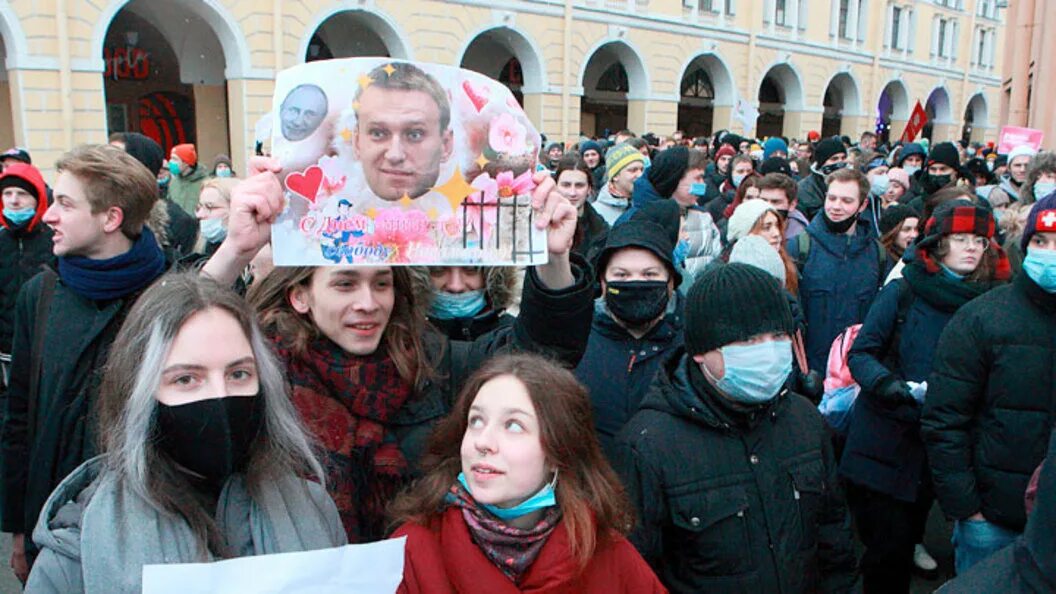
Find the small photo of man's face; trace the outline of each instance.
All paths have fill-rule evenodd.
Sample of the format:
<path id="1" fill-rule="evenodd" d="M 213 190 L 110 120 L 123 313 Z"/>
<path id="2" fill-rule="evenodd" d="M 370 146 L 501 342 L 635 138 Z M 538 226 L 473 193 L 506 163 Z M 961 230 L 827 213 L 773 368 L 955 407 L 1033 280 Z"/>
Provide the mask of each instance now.
<path id="1" fill-rule="evenodd" d="M 280 109 L 280 115 L 282 134 L 289 141 L 302 141 L 316 131 L 327 115 L 328 107 L 328 100 L 322 89 L 316 85 L 306 84 L 294 88 L 285 98 Z"/>
<path id="2" fill-rule="evenodd" d="M 442 163 L 451 156 L 453 149 L 453 135 L 451 130 L 441 130 L 441 110 L 436 101 L 427 92 L 416 90 L 388 89 L 375 85 L 363 91 L 358 100 L 358 121 L 354 136 L 355 151 L 362 164 L 365 178 L 374 194 L 385 201 L 398 201 L 405 195 L 413 199 L 425 194 L 436 185 Z"/>

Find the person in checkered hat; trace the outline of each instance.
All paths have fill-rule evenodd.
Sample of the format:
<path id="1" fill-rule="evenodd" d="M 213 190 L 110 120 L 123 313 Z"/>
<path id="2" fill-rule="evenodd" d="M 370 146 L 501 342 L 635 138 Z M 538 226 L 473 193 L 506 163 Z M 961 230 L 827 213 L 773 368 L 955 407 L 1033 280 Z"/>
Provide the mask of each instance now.
<path id="1" fill-rule="evenodd" d="M 962 307 L 947 326 L 939 342 L 921 420 L 923 435 L 938 500 L 946 515 L 955 519 L 954 541 L 958 574 L 1012 542 L 1023 530 L 1027 519 L 1023 495 L 1033 472 L 1043 458 L 1056 417 L 1056 305 L 1056 192 L 1037 201 L 1030 212 L 1021 242 L 1025 255 L 1022 272 L 1008 285 L 993 290 Z"/>

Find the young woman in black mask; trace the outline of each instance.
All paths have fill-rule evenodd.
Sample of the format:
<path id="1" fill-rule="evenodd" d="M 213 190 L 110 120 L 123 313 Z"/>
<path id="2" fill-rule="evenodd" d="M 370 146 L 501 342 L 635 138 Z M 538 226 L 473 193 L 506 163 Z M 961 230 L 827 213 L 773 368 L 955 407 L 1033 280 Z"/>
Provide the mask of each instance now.
<path id="1" fill-rule="evenodd" d="M 49 498 L 33 535 L 41 551 L 27 583 L 27 592 L 70 593 L 89 592 L 140 593 L 143 565 L 198 562 L 243 556 L 337 547 L 347 542 L 336 508 L 321 483 L 324 475 L 292 406 L 280 366 L 263 339 L 252 313 L 238 296 L 201 276 L 171 275 L 156 282 L 134 305 L 112 348 L 97 409 L 102 455 L 86 462 L 63 481 Z"/>

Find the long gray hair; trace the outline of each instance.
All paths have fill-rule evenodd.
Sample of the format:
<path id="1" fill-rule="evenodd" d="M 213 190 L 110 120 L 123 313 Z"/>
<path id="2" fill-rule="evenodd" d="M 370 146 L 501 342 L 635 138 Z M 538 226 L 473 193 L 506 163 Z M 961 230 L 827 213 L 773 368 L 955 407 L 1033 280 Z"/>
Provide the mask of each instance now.
<path id="1" fill-rule="evenodd" d="M 101 450 L 106 453 L 108 467 L 128 489 L 161 511 L 177 514 L 187 520 L 202 545 L 218 552 L 224 550 L 212 516 L 198 503 L 185 477 L 176 471 L 172 462 L 155 444 L 157 399 L 164 363 L 178 332 L 193 314 L 213 308 L 227 312 L 238 322 L 250 343 L 257 369 L 265 421 L 253 446 L 246 472 L 246 484 L 252 496 L 271 480 L 293 476 L 306 476 L 324 484 L 324 472 L 314 453 L 310 439 L 293 406 L 280 364 L 263 337 L 251 309 L 240 297 L 212 280 L 196 274 L 180 273 L 166 275 L 146 290 L 131 309 L 111 349 L 101 390 L 98 421 Z"/>

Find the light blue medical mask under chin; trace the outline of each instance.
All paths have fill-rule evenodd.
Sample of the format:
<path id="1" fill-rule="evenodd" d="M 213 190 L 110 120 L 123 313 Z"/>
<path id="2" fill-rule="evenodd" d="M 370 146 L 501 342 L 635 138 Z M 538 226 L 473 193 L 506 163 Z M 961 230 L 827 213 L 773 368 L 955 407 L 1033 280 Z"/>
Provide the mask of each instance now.
<path id="1" fill-rule="evenodd" d="M 482 288 L 477 290 L 460 293 L 455 293 L 439 290 L 434 291 L 434 297 L 431 309 L 431 316 L 441 320 L 448 320 L 474 317 L 485 308 L 486 304 L 485 292 Z"/>
<path id="2" fill-rule="evenodd" d="M 22 226 L 33 218 L 37 212 L 35 208 L 14 209 L 4 208 L 3 211 L 3 215 L 11 222 L 17 226 Z"/>
<path id="3" fill-rule="evenodd" d="M 540 510 L 557 505 L 555 489 L 558 475 L 555 471 L 554 478 L 533 495 L 519 505 L 508 508 L 501 508 L 494 505 L 477 502 L 483 508 L 500 519 L 506 521 L 510 521 Z M 457 479 L 462 485 L 472 496 L 472 492 L 464 474 L 460 472 Z"/>
<path id="4" fill-rule="evenodd" d="M 911 177 L 915 175 L 922 168 L 919 166 L 910 165 L 906 165 L 902 167 L 906 173 Z"/>
<path id="5" fill-rule="evenodd" d="M 1022 265 L 1023 270 L 1040 288 L 1049 293 L 1056 293 L 1056 250 L 1042 249 L 1030 246 Z"/>
<path id="6" fill-rule="evenodd" d="M 788 338 L 747 345 L 728 345 L 720 349 L 724 362 L 725 373 L 722 379 L 715 380 L 705 366 L 701 365 L 703 371 L 727 397 L 737 402 L 750 405 L 756 405 L 768 402 L 778 395 L 792 371 L 792 353 L 791 342 Z"/>
<path id="7" fill-rule="evenodd" d="M 226 238 L 227 230 L 224 226 L 222 218 L 211 218 L 200 221 L 200 229 L 202 235 L 208 243 L 215 244 L 222 242 Z"/>
<path id="8" fill-rule="evenodd" d="M 889 178 L 887 174 L 879 175 L 872 177 L 870 181 L 871 187 L 871 193 L 875 196 L 883 196 L 887 191 L 889 187 Z"/>
<path id="9" fill-rule="evenodd" d="M 1048 196 L 1054 192 L 1056 192 L 1056 182 L 1043 182 L 1039 181 L 1034 184 L 1033 189 L 1034 195 L 1036 200 L 1040 200 Z"/>

